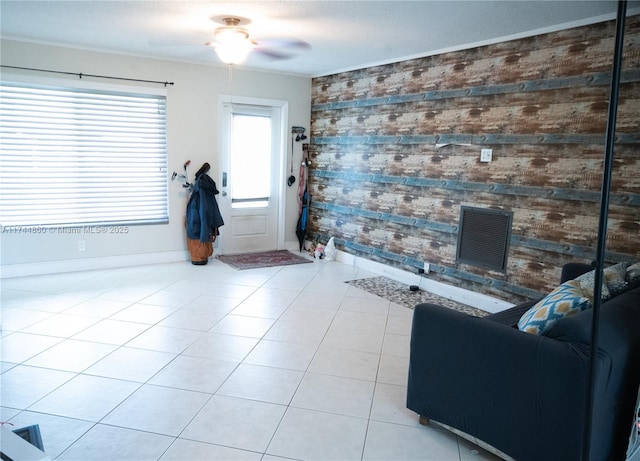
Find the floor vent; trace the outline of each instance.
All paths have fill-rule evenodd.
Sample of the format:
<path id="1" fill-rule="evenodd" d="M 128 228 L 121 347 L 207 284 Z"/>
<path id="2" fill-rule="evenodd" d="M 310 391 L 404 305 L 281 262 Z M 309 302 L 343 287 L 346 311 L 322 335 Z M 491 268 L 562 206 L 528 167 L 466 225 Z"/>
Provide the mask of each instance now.
<path id="1" fill-rule="evenodd" d="M 468 264 L 504 272 L 506 268 L 511 231 L 513 213 L 509 211 L 462 206 L 460 214 L 456 262 Z"/>

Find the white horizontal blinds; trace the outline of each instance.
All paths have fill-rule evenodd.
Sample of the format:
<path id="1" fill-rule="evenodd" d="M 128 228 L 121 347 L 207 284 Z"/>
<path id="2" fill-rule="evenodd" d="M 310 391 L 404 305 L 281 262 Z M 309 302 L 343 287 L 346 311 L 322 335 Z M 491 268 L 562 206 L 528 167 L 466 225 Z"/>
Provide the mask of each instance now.
<path id="1" fill-rule="evenodd" d="M 0 223 L 4 226 L 47 226 L 163 223 L 168 221 L 168 196 L 166 134 L 166 97 L 157 95 L 143 95 L 91 90 L 38 87 L 1 83 L 0 88 Z"/>

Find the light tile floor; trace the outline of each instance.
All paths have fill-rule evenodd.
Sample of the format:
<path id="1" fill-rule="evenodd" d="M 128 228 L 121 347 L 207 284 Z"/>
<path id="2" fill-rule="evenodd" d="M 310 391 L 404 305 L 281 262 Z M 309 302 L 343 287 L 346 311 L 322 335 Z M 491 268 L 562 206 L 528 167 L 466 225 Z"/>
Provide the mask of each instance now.
<path id="1" fill-rule="evenodd" d="M 405 408 L 406 383 L 412 311 L 343 283 L 347 280 L 378 275 L 335 262 L 315 260 L 313 264 L 238 271 L 214 259 L 206 266 L 192 266 L 189 262 L 9 279 L 2 280 L 1 419 L 18 427 L 39 423 L 47 454 L 59 460 L 270 460 L 495 460 L 494 456 L 448 432 L 418 425 L 418 416 Z"/>

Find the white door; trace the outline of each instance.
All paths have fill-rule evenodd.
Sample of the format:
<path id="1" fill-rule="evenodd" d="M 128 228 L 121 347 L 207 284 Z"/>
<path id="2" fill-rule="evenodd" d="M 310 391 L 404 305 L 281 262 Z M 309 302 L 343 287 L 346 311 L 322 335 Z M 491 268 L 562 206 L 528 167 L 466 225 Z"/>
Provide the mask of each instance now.
<path id="1" fill-rule="evenodd" d="M 284 246 L 284 235 L 282 221 L 284 215 L 283 188 L 286 151 L 285 134 L 287 106 L 286 101 L 278 101 L 233 97 L 233 103 L 226 97 L 221 97 L 220 176 L 218 184 L 221 194 L 217 196 L 219 205 L 225 224 L 220 230 L 218 249 L 219 254 L 233 254 L 280 249 Z"/>

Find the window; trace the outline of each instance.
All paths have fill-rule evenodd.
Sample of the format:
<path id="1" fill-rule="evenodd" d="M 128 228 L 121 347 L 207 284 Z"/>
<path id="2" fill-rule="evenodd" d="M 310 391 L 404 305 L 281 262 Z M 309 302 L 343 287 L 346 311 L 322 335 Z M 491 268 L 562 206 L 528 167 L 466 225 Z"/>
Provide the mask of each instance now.
<path id="1" fill-rule="evenodd" d="M 232 208 L 267 207 L 269 203 L 271 187 L 272 137 L 272 122 L 270 110 L 248 106 L 244 107 L 235 106 L 232 114 L 231 163 L 231 170 L 233 177 L 231 182 Z"/>
<path id="2" fill-rule="evenodd" d="M 0 87 L 0 223 L 4 226 L 60 226 L 120 224 L 152 224 L 168 222 L 168 196 L 166 130 L 166 97 L 162 94 L 142 94 L 81 88 L 66 88 L 1 82 Z"/>

